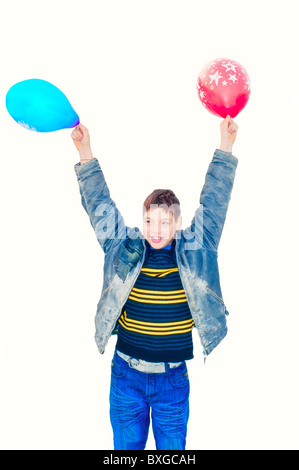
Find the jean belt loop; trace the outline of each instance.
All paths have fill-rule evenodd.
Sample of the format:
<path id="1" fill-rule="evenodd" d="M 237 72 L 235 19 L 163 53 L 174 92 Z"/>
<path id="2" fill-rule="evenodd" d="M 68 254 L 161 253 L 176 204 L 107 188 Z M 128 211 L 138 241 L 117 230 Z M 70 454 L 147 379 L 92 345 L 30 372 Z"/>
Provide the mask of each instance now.
<path id="1" fill-rule="evenodd" d="M 164 363 L 165 365 L 165 372 L 168 373 L 170 368 L 169 369 L 169 364 L 168 363 Z"/>
<path id="2" fill-rule="evenodd" d="M 139 365 L 139 361 L 136 359 L 132 357 L 130 357 L 129 360 L 129 367 L 131 368 L 135 368 Z"/>

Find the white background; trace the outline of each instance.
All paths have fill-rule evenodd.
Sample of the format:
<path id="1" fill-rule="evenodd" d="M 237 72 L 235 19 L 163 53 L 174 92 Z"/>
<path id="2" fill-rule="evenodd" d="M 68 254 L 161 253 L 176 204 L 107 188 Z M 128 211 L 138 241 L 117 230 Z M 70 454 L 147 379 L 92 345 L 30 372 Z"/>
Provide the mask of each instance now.
<path id="1" fill-rule="evenodd" d="M 298 10 L 296 0 L 230 1 L 125 0 L 19 1 L 10 0 L 1 10 L 0 27 L 1 51 L 0 93 L 1 145 L 1 195 L 0 442 L 1 449 L 113 449 L 108 400 L 111 361 L 116 339 L 111 340 L 103 357 L 98 353 L 94 340 L 94 318 L 102 281 L 103 256 L 81 202 L 73 166 L 79 159 L 68 130 L 42 135 L 23 129 L 12 120 L 5 108 L 5 94 L 14 83 L 31 78 L 45 79 L 59 87 L 67 96 L 91 135 L 93 152 L 101 163 L 112 194 L 128 225 L 140 225 L 142 200 L 156 187 L 172 187 L 181 200 L 184 226 L 188 225 L 197 206 L 207 167 L 219 140 L 219 119 L 206 111 L 197 97 L 196 82 L 200 70 L 209 60 L 224 57 L 239 61 L 251 76 L 252 93 L 248 105 L 236 119 L 240 129 L 234 151 L 239 160 L 237 176 L 219 253 L 223 295 L 229 311 L 229 335 L 204 363 L 199 339 L 194 332 L 195 359 L 189 363 L 191 386 L 191 405 L 187 449 L 298 449 L 299 344 L 298 273 L 298 109 L 299 105 Z M 156 448 L 151 432 L 147 449 Z"/>

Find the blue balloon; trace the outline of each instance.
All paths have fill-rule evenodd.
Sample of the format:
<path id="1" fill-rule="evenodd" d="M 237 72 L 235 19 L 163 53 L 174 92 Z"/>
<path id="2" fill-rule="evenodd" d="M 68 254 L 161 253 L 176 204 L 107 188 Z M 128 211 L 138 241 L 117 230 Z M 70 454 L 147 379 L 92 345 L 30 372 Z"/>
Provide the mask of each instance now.
<path id="1" fill-rule="evenodd" d="M 80 121 L 78 116 L 72 107 L 66 96 L 54 85 L 44 80 L 36 79 L 29 79 L 15 84 L 8 91 L 6 97 L 6 106 L 9 113 L 16 122 L 27 129 L 39 132 L 50 132 L 62 129 L 75 127 Z"/>

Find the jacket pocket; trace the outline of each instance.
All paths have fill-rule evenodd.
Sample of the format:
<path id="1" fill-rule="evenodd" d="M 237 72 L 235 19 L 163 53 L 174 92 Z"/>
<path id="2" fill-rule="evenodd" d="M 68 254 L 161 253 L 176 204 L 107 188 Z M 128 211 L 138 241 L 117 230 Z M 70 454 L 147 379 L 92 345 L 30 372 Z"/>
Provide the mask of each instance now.
<path id="1" fill-rule="evenodd" d="M 206 291 L 214 297 L 219 304 L 223 307 L 225 315 L 229 316 L 229 313 L 226 308 L 226 307 L 222 298 L 217 295 L 214 291 L 207 286 L 205 286 Z"/>
<path id="2" fill-rule="evenodd" d="M 127 277 L 129 272 L 136 266 L 139 261 L 140 257 L 143 253 L 142 246 L 140 239 L 136 240 L 132 240 L 128 239 L 122 246 L 121 250 L 114 260 L 114 268 L 116 273 L 124 283 Z"/>

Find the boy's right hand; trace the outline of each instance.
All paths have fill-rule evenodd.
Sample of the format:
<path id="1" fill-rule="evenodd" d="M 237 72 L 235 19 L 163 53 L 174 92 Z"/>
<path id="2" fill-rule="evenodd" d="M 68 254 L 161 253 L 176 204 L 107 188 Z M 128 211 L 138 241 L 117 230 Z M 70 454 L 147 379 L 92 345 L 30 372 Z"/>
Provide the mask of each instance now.
<path id="1" fill-rule="evenodd" d="M 90 143 L 90 138 L 88 129 L 83 125 L 80 122 L 73 130 L 71 134 L 71 136 L 76 147 L 79 152 L 81 162 L 85 162 L 93 159 L 93 156 Z"/>
<path id="2" fill-rule="evenodd" d="M 220 123 L 221 137 L 221 143 L 219 149 L 228 152 L 232 152 L 232 148 L 234 143 L 235 142 L 238 129 L 238 126 L 229 115 Z"/>

